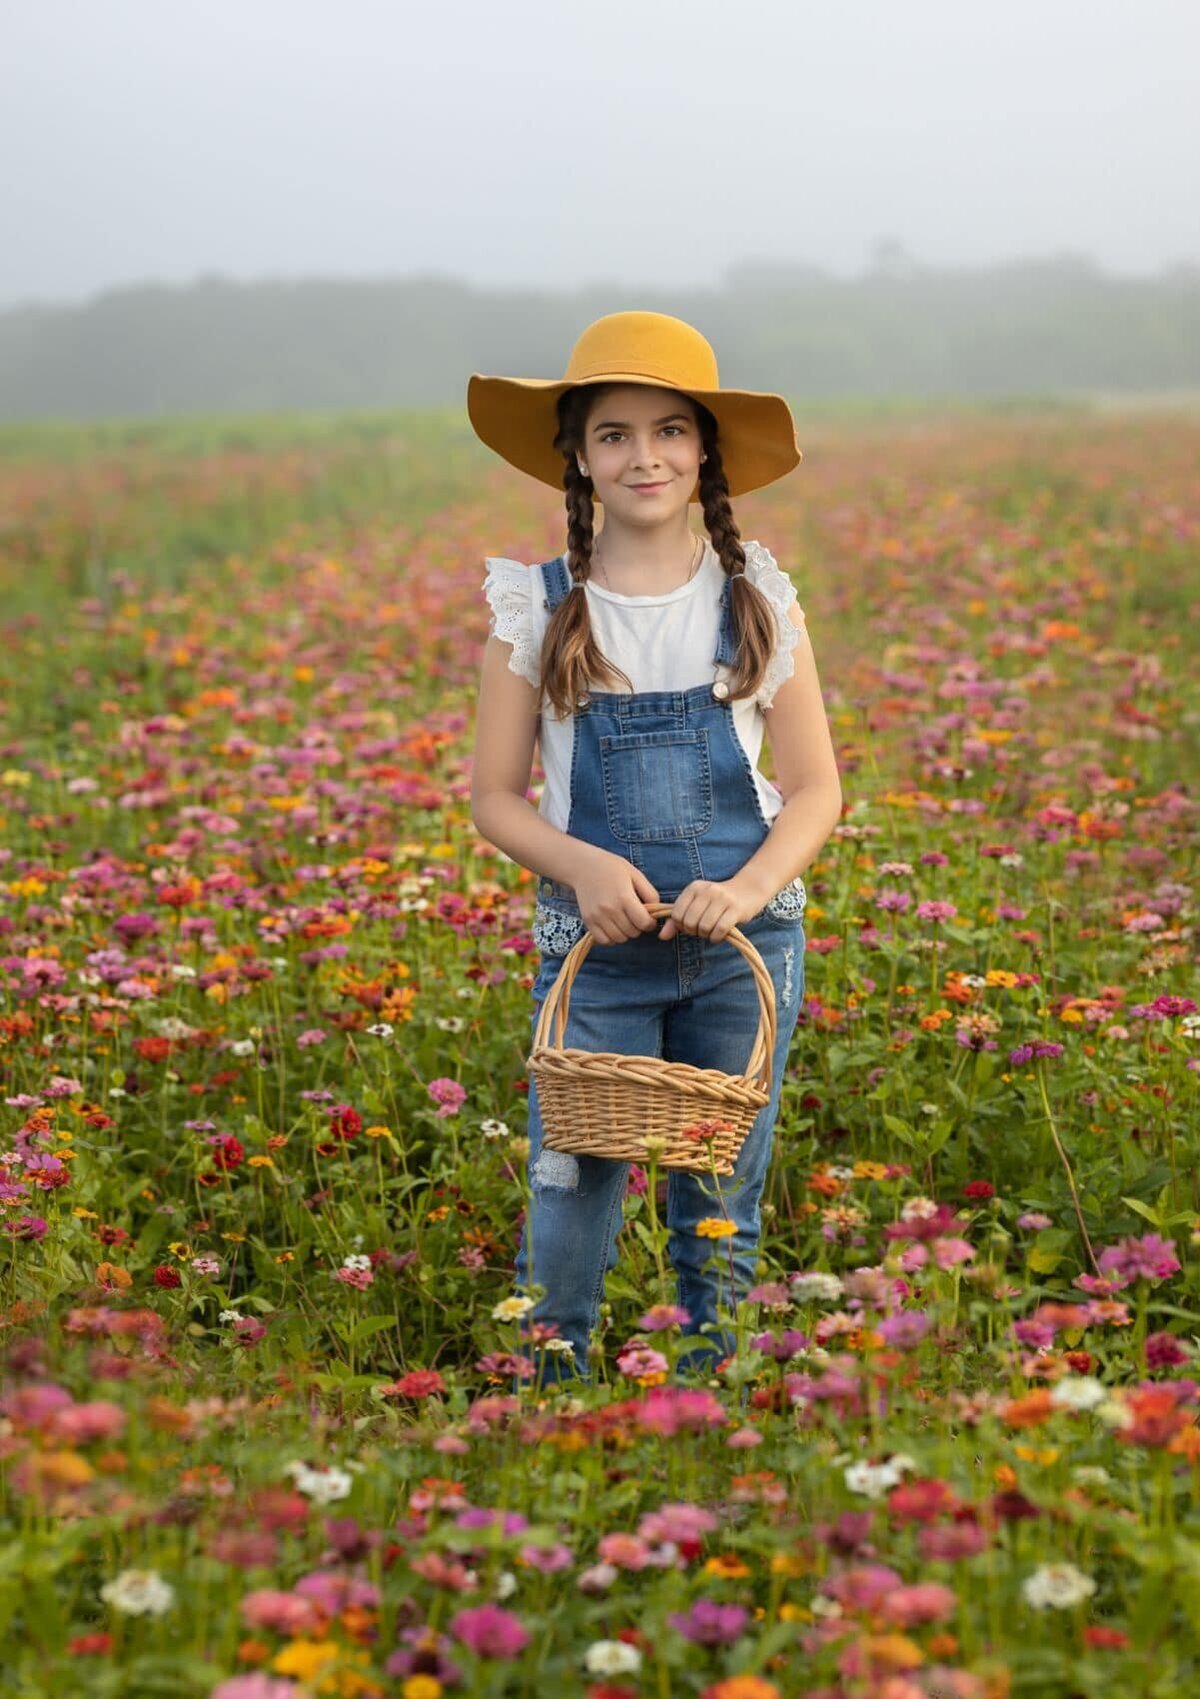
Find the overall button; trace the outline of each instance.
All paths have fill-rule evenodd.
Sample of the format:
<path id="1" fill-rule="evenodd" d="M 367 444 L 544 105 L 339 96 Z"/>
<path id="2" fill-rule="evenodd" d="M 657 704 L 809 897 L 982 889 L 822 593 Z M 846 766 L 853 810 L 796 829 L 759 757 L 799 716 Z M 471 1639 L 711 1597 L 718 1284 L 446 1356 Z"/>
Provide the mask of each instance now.
<path id="1" fill-rule="evenodd" d="M 712 687 L 712 695 L 717 699 L 722 701 L 728 698 L 729 694 L 729 686 L 727 682 L 723 680 L 717 680 Z"/>
<path id="2" fill-rule="evenodd" d="M 586 691 L 577 698 L 576 708 L 586 708 L 590 701 L 590 696 Z"/>
<path id="3" fill-rule="evenodd" d="M 539 891 L 541 895 L 546 896 L 551 895 L 553 888 L 551 881 L 544 879 L 540 882 Z"/>

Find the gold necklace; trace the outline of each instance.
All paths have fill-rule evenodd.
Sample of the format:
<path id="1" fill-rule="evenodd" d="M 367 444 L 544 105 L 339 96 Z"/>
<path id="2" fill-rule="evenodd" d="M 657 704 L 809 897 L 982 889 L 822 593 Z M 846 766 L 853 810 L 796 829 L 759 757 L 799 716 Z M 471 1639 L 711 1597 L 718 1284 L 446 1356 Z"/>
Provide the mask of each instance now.
<path id="1" fill-rule="evenodd" d="M 687 579 L 684 580 L 684 584 L 689 583 L 694 577 L 699 565 L 699 561 L 703 553 L 703 540 L 696 536 L 691 566 Z M 611 591 L 611 586 L 604 565 L 593 552 L 592 563 L 597 566 L 604 577 L 604 585 Z M 662 594 L 674 594 L 673 590 Z M 682 584 L 673 589 L 683 588 Z"/>

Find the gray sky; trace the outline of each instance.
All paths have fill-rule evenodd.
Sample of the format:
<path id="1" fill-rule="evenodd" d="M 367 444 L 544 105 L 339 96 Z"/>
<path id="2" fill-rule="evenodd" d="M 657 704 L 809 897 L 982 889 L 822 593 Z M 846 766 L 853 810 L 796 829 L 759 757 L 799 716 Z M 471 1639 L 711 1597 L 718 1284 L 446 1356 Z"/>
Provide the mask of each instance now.
<path id="1" fill-rule="evenodd" d="M 845 274 L 862 271 L 879 236 L 894 236 L 922 263 L 956 265 L 1069 251 L 1090 254 L 1107 270 L 1139 275 L 1200 255 L 1200 7 L 1195 0 L 833 0 L 441 0 L 0 0 L 0 302 L 81 300 L 114 283 L 187 280 L 208 271 L 234 278 L 450 273 L 480 284 L 718 284 L 727 263 L 750 260 L 802 261 Z"/>

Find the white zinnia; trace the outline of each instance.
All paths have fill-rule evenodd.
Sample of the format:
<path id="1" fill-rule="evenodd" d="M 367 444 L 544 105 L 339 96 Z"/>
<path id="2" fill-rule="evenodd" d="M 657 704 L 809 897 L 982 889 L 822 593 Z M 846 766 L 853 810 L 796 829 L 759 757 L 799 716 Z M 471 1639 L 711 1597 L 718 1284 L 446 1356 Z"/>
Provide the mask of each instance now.
<path id="1" fill-rule="evenodd" d="M 844 1479 L 848 1490 L 875 1499 L 879 1498 L 901 1481 L 904 1459 L 894 1459 L 884 1463 L 874 1464 L 864 1461 L 849 1465 L 844 1471 Z"/>
<path id="2" fill-rule="evenodd" d="M 641 1655 L 636 1647 L 618 1640 L 602 1640 L 593 1643 L 586 1651 L 584 1660 L 588 1673 L 605 1676 L 611 1676 L 637 1673 L 641 1666 Z"/>
<path id="3" fill-rule="evenodd" d="M 534 1306 L 534 1300 L 527 1296 L 513 1296 L 497 1302 L 491 1313 L 493 1319 L 500 1321 L 515 1321 L 527 1314 Z"/>
<path id="4" fill-rule="evenodd" d="M 320 1505 L 348 1497 L 354 1482 L 349 1472 L 333 1467 L 317 1471 L 301 1461 L 295 1461 L 286 1466 L 285 1473 L 290 1474 L 297 1491 Z"/>
<path id="5" fill-rule="evenodd" d="M 1055 1406 L 1076 1411 L 1087 1411 L 1104 1402 L 1108 1395 L 1107 1390 L 1099 1380 L 1092 1376 L 1080 1375 L 1071 1375 L 1054 1384 L 1051 1390 L 1051 1401 Z"/>
<path id="6" fill-rule="evenodd" d="M 1022 1589 L 1027 1602 L 1036 1609 L 1046 1608 L 1069 1609 L 1081 1603 L 1096 1591 L 1096 1582 L 1068 1561 L 1041 1565 L 1024 1581 Z"/>
<path id="7" fill-rule="evenodd" d="M 797 1274 L 790 1279 L 789 1283 L 794 1299 L 801 1302 L 812 1297 L 830 1303 L 840 1297 L 843 1291 L 843 1283 L 838 1275 L 822 1271 L 815 1271 Z"/>
<path id="8" fill-rule="evenodd" d="M 173 1604 L 175 1595 L 173 1587 L 154 1571 L 126 1569 L 100 1588 L 100 1597 L 116 1610 L 127 1615 L 161 1615 Z"/>

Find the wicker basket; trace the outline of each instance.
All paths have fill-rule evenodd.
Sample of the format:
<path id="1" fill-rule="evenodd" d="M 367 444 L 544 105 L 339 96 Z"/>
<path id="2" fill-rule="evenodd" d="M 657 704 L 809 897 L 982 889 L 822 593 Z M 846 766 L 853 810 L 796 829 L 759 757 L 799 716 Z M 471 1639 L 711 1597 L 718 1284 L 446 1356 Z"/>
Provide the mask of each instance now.
<path id="1" fill-rule="evenodd" d="M 756 1113 L 769 1101 L 776 1032 L 775 987 L 758 951 L 736 926 L 726 936 L 747 960 L 759 997 L 761 1019 L 745 1074 L 735 1075 L 653 1057 L 563 1048 L 572 983 L 594 940 L 586 933 L 564 957 L 560 971 L 543 1004 L 527 1064 L 536 1085 L 543 1126 L 543 1145 L 555 1151 L 646 1163 L 646 1137 L 665 1140 L 666 1148 L 657 1158 L 659 1167 L 729 1175 Z M 683 1129 L 703 1119 L 728 1122 L 730 1131 L 718 1131 L 711 1145 L 682 1137 Z M 673 904 L 647 903 L 648 911 L 657 918 L 669 913 Z M 553 1043 L 549 1042 L 551 1022 L 556 1023 Z"/>

